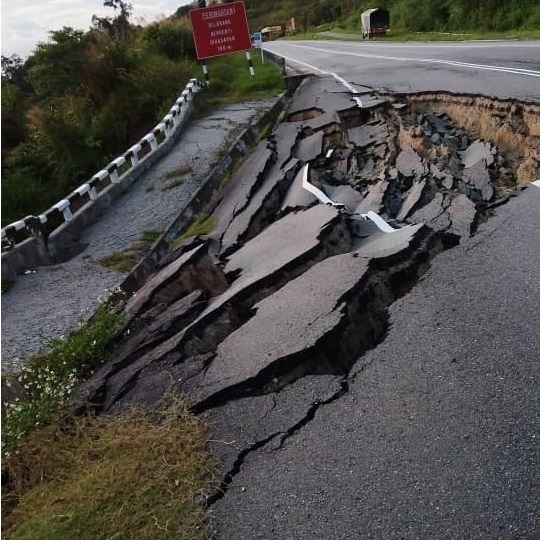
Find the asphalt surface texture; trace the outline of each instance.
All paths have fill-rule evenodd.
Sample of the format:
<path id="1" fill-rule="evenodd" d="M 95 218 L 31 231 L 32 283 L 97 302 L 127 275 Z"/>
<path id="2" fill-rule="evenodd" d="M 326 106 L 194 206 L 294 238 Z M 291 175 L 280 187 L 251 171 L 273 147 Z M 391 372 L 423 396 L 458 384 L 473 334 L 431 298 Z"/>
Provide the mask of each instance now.
<path id="1" fill-rule="evenodd" d="M 436 257 L 424 278 L 406 295 L 389 307 L 391 324 L 384 341 L 357 360 L 345 381 L 329 376 L 303 378 L 272 397 L 253 398 L 253 411 L 246 400 L 209 415 L 212 421 L 228 423 L 228 438 L 214 444 L 222 450 L 250 424 L 285 416 L 294 427 L 277 438 L 267 434 L 281 430 L 279 426 L 258 434 L 232 467 L 232 483 L 209 505 L 215 521 L 215 538 L 314 539 L 534 539 L 540 537 L 539 361 L 540 357 L 540 237 L 539 233 L 540 188 L 531 185 L 504 205 L 470 238 Z"/>

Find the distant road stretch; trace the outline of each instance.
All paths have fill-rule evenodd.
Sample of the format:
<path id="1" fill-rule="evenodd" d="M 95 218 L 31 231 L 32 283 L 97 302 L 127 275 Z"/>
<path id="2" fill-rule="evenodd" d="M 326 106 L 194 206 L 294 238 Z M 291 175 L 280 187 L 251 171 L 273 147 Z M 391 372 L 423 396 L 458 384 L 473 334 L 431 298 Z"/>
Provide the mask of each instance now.
<path id="1" fill-rule="evenodd" d="M 514 99 L 531 102 L 540 102 L 540 40 L 524 41 L 492 41 L 408 43 L 312 41 L 276 41 L 263 44 L 266 49 L 284 57 L 289 65 L 307 71 L 330 73 L 359 90 L 366 88 L 382 91 L 397 92 L 445 91 L 456 93 L 476 94 L 505 99 Z"/>

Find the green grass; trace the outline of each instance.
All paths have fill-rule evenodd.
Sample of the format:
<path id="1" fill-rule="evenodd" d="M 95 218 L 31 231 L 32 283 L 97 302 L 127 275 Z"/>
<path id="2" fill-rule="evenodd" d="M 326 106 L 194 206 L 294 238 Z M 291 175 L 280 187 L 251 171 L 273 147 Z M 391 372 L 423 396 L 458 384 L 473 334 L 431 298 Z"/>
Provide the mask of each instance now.
<path id="1" fill-rule="evenodd" d="M 222 178 L 218 187 L 219 190 L 223 190 L 230 182 L 232 178 L 232 174 L 230 172 L 223 174 L 223 178 Z"/>
<path id="2" fill-rule="evenodd" d="M 397 42 L 422 41 L 455 41 L 478 40 L 511 39 L 540 39 L 540 29 L 538 30 L 514 30 L 506 32 L 482 32 L 474 31 L 452 32 L 408 32 L 397 30 L 391 30 L 387 36 L 374 38 L 365 41 L 378 41 L 382 42 L 386 41 Z M 285 39 L 340 39 L 354 41 L 363 41 L 360 31 L 360 29 L 350 28 L 344 28 L 335 26 L 330 30 L 319 32 L 312 32 L 305 34 L 300 34 Z M 329 36 L 326 32 L 330 32 Z"/>
<path id="3" fill-rule="evenodd" d="M 20 372 L 17 377 L 17 382 L 24 390 L 24 395 L 11 403 L 4 405 L 2 417 L 2 456 L 16 452 L 20 444 L 37 428 L 46 424 L 53 415 L 70 402 L 73 391 L 77 383 L 109 358 L 113 350 L 111 345 L 113 337 L 120 327 L 123 317 L 112 312 L 104 303 L 90 319 L 82 323 L 79 328 L 71 332 L 64 338 L 52 339 L 46 350 L 27 359 L 23 364 Z"/>
<path id="4" fill-rule="evenodd" d="M 208 216 L 205 214 L 201 214 L 190 226 L 185 232 L 173 240 L 169 245 L 169 250 L 173 251 L 181 242 L 188 238 L 208 234 L 217 226 L 217 219 L 213 216 Z"/>
<path id="5" fill-rule="evenodd" d="M 129 272 L 136 264 L 140 256 L 139 252 L 135 250 L 126 250 L 126 251 L 110 254 L 99 259 L 100 264 L 104 266 L 120 272 Z"/>
<path id="6" fill-rule="evenodd" d="M 3 464 L 10 477 L 10 489 L 3 485 L 2 532 L 12 540 L 85 540 L 104 539 L 201 540 L 207 537 L 205 523 L 207 518 L 201 503 L 212 479 L 213 465 L 205 451 L 206 429 L 189 411 L 184 402 L 177 400 L 158 416 L 155 411 L 151 416 L 143 411 L 134 409 L 119 416 L 106 415 L 78 417 L 66 423 L 54 424 L 35 431 L 18 452 Z"/>
<path id="7" fill-rule="evenodd" d="M 255 75 L 250 75 L 248 64 L 245 53 L 239 53 L 218 58 L 207 61 L 207 66 L 209 74 L 209 87 L 205 97 L 210 110 L 220 105 L 228 103 L 271 98 L 284 91 L 284 82 L 280 69 L 268 60 L 262 62 L 259 50 L 253 50 L 251 54 Z"/>
<path id="8" fill-rule="evenodd" d="M 123 273 L 128 272 L 137 264 L 148 250 L 150 246 L 161 234 L 161 232 L 156 230 L 150 230 L 141 232 L 140 240 L 129 247 L 124 251 L 110 254 L 99 259 L 99 263 L 104 266 Z"/>
<path id="9" fill-rule="evenodd" d="M 141 242 L 149 243 L 153 243 L 154 242 L 161 236 L 162 232 L 158 230 L 146 230 L 141 233 L 140 238 Z"/>

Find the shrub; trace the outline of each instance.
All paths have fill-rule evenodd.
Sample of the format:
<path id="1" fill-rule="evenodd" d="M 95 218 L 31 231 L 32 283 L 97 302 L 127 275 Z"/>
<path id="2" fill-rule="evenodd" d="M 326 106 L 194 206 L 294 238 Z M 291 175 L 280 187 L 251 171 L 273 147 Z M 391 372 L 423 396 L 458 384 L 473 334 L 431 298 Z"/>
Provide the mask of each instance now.
<path id="1" fill-rule="evenodd" d="M 5 404 L 2 416 L 2 455 L 9 455 L 16 451 L 21 443 L 38 427 L 45 425 L 54 414 L 69 403 L 76 383 L 90 373 L 107 359 L 112 352 L 111 343 L 122 322 L 122 316 L 114 313 L 105 304 L 100 306 L 92 318 L 82 323 L 79 328 L 65 337 L 51 340 L 49 349 L 33 356 L 24 363 L 17 378 L 25 393 L 22 397 L 13 402 Z"/>

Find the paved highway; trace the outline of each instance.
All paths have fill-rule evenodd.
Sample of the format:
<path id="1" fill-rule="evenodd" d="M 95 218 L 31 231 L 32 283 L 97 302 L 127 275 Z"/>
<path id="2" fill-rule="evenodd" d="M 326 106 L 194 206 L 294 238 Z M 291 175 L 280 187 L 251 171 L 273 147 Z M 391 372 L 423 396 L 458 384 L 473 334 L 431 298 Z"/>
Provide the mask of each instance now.
<path id="1" fill-rule="evenodd" d="M 275 394 L 238 399 L 208 413 L 210 422 L 218 427 L 215 446 L 231 466 L 228 490 L 210 505 L 216 521 L 215 540 L 234 540 L 241 538 L 354 540 L 358 539 L 531 540 L 540 538 L 538 417 L 539 301 L 539 188 L 531 185 L 494 211 L 494 216 L 480 226 L 477 234 L 436 257 L 428 272 L 410 293 L 389 307 L 391 325 L 384 340 L 357 360 L 344 382 L 332 376 L 304 377 Z M 267 49 L 286 57 L 288 67 L 333 75 L 349 87 L 397 92 L 445 91 L 540 102 L 540 42 L 413 44 L 310 42 L 272 42 Z M 235 444 L 243 449 L 237 456 Z"/>
<path id="2" fill-rule="evenodd" d="M 334 41 L 283 41 L 264 43 L 266 49 L 285 58 L 288 66 L 307 71 L 331 73 L 360 90 L 366 87 L 379 91 L 399 92 L 444 91 L 456 93 L 479 94 L 500 98 L 540 102 L 540 40 L 526 41 L 510 41 L 431 43 L 338 42 Z"/>
<path id="3" fill-rule="evenodd" d="M 313 398 L 314 386 L 336 384 L 330 377 L 302 379 L 276 395 L 256 417 L 256 397 L 240 400 L 214 413 L 212 419 L 225 424 L 223 439 L 230 441 L 252 433 L 246 426 L 250 420 L 254 432 L 266 421 L 274 431 L 278 415 L 295 419 L 308 399 L 319 404 L 298 428 L 285 434 L 280 444 L 253 445 L 225 497 L 213 506 L 218 528 L 217 540 L 251 539 L 338 540 L 535 540 L 540 538 L 540 476 L 538 364 L 539 353 L 540 243 L 538 220 L 540 189 L 532 186 L 497 210 L 497 215 L 481 226 L 478 235 L 438 256 L 425 278 L 408 294 L 390 307 L 391 327 L 385 340 L 358 360 L 348 376 L 348 391 L 329 399 L 329 389 Z"/>

